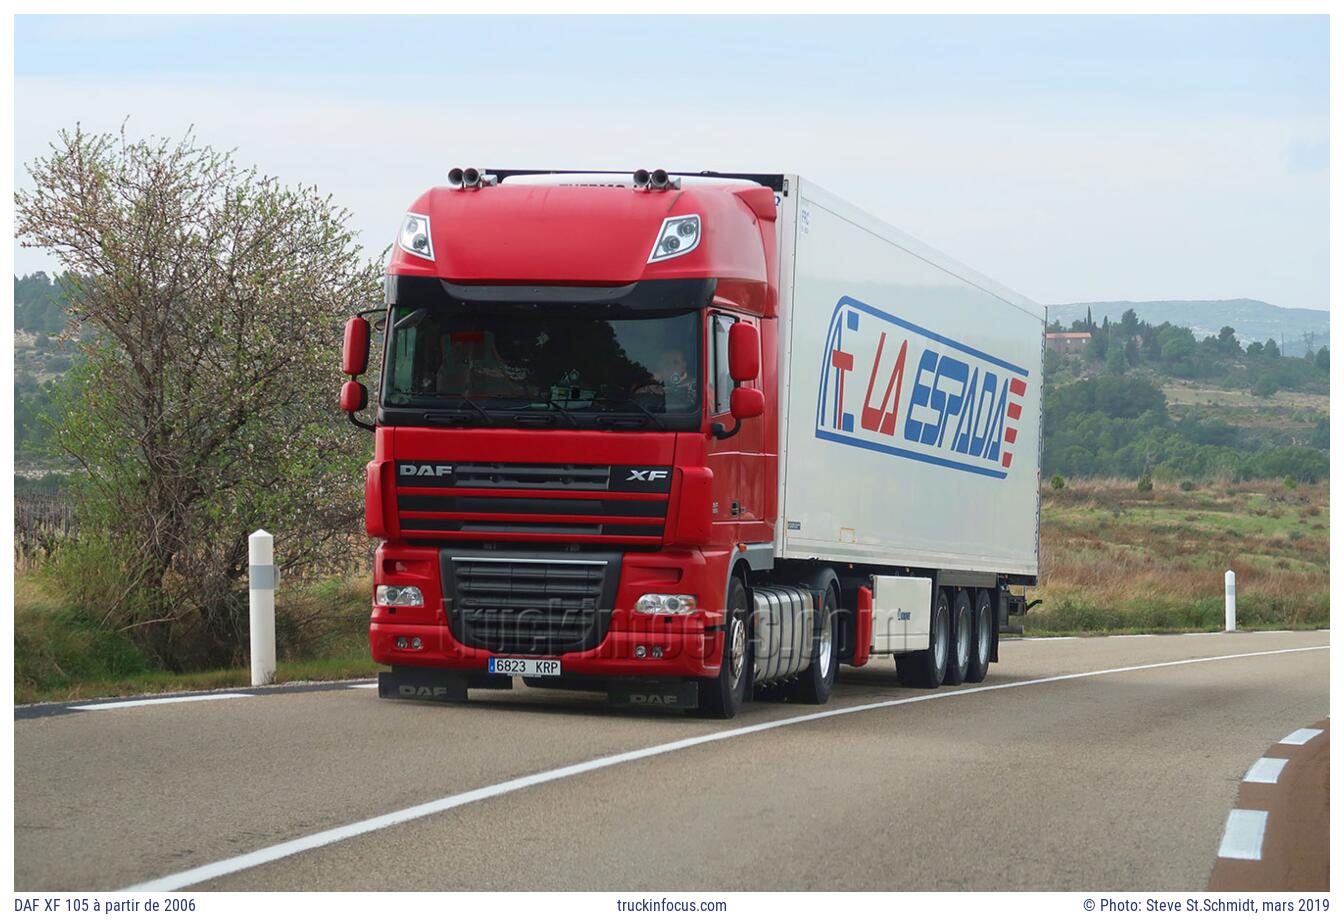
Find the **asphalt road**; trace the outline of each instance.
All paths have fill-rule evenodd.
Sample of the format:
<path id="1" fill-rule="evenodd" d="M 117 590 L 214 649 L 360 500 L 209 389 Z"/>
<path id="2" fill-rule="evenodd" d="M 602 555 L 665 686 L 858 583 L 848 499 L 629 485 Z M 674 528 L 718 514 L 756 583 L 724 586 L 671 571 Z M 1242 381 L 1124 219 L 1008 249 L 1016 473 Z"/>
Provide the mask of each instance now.
<path id="1" fill-rule="evenodd" d="M 755 702 L 730 724 L 609 706 L 595 696 L 526 690 L 482 692 L 464 706 L 380 701 L 372 688 L 349 688 L 90 711 L 32 712 L 15 722 L 15 884 L 18 891 L 119 889 L 145 883 L 213 889 L 590 890 L 657 892 L 700 890 L 1195 890 L 1207 887 L 1242 776 L 1277 738 L 1328 717 L 1328 632 L 1005 642 L 988 681 L 967 693 L 899 688 L 891 661 L 845 670 L 827 707 Z M 870 708 L 649 752 L 602 767 L 590 761 L 736 729 L 862 706 Z M 398 823 L 384 816 L 427 803 L 433 813 Z M 372 824 L 309 840 L 301 853 L 290 842 L 364 821 Z M 535 773 L 574 766 L 573 774 L 537 778 Z M 191 877 L 179 874 L 233 859 Z"/>

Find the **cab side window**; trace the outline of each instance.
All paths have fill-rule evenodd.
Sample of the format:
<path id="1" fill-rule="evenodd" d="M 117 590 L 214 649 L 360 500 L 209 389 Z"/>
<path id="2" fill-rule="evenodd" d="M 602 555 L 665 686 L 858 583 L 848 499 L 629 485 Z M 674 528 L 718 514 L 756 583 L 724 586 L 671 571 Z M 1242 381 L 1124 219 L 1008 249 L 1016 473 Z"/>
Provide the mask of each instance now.
<path id="1" fill-rule="evenodd" d="M 724 314 L 712 314 L 712 326 L 714 401 L 713 410 L 714 414 L 726 413 L 730 410 L 731 395 L 734 385 L 728 370 L 728 332 L 737 319 Z"/>

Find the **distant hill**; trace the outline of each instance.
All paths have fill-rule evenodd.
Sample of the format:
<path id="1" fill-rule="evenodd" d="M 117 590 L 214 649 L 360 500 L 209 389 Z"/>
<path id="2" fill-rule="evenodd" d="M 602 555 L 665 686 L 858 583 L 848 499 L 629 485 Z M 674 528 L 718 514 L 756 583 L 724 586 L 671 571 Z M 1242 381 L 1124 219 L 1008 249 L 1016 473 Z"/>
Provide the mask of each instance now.
<path id="1" fill-rule="evenodd" d="M 1189 327 L 1198 339 L 1217 334 L 1223 326 L 1232 326 L 1242 344 L 1274 338 L 1285 356 L 1302 356 L 1307 348 L 1304 336 L 1313 336 L 1313 349 L 1329 343 L 1329 313 L 1325 311 L 1282 307 L 1252 299 L 1207 301 L 1084 302 L 1048 306 L 1050 321 L 1058 320 L 1067 328 L 1073 321 L 1085 319 L 1090 306 L 1094 321 L 1100 324 L 1106 315 L 1115 323 L 1124 311 L 1132 308 L 1140 320 L 1157 325 L 1163 322 Z"/>

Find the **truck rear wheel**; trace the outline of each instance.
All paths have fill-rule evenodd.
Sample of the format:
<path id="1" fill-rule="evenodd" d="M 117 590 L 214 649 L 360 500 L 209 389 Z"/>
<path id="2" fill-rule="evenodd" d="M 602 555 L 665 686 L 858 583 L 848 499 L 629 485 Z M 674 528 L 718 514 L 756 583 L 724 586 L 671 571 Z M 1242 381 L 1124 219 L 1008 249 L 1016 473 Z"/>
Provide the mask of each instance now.
<path id="1" fill-rule="evenodd" d="M 729 584 L 725 606 L 723 651 L 720 672 L 717 677 L 699 680 L 698 711 L 701 716 L 724 719 L 734 717 L 743 701 L 752 676 L 752 660 L 747 615 L 747 591 L 741 578 L 733 577 Z"/>
<path id="2" fill-rule="evenodd" d="M 994 613 L 989 592 L 981 588 L 975 595 L 972 617 L 972 649 L 970 663 L 966 676 L 966 680 L 973 683 L 978 683 L 984 680 L 988 672 L 992 647 L 994 623 Z"/>
<path id="3" fill-rule="evenodd" d="M 789 695 L 790 699 L 811 704 L 823 704 L 829 699 L 838 666 L 839 645 L 836 634 L 837 622 L 836 610 L 838 605 L 834 585 L 830 585 L 825 591 L 821 608 L 818 612 L 818 627 L 814 634 L 811 665 L 799 677 L 799 682 Z"/>
<path id="4" fill-rule="evenodd" d="M 946 671 L 943 682 L 944 686 L 956 686 L 962 684 L 966 678 L 972 654 L 972 611 L 970 598 L 967 592 L 963 589 L 956 591 L 953 598 L 950 625 L 950 645 Z"/>
<path id="5" fill-rule="evenodd" d="M 930 616 L 930 636 L 928 649 L 895 656 L 898 678 L 903 685 L 913 687 L 936 688 L 942 681 L 949 657 L 950 635 L 950 608 L 945 591 L 935 591 L 934 606 Z"/>

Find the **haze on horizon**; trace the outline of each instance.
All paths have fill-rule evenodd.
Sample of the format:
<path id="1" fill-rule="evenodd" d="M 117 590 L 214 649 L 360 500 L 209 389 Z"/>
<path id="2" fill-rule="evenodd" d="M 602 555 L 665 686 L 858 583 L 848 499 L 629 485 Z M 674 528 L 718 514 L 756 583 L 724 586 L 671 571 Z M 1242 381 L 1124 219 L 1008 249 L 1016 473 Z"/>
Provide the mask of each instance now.
<path id="1" fill-rule="evenodd" d="M 1255 298 L 1285 307 L 1328 308 L 1328 19 L 1323 16 L 1023 16 L 747 17 L 47 16 L 15 18 L 15 183 L 28 187 L 24 164 L 43 153 L 61 127 L 180 137 L 185 131 L 288 183 L 315 184 L 353 212 L 353 224 L 371 255 L 382 251 L 407 204 L 455 165 L 543 168 L 654 168 L 797 172 L 1039 302 Z M 53 256 L 15 246 L 16 273 L 57 269 Z"/>

